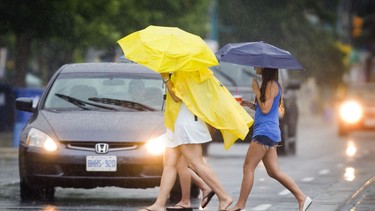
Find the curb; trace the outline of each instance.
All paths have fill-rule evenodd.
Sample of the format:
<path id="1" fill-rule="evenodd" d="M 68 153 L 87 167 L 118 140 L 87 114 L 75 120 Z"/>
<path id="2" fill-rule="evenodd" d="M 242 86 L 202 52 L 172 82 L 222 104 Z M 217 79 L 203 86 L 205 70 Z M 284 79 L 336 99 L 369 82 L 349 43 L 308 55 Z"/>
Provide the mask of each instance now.
<path id="1" fill-rule="evenodd" d="M 0 150 L 0 158 L 17 158 L 18 156 L 18 148 L 8 147 L 1 147 Z"/>
<path id="2" fill-rule="evenodd" d="M 375 180 L 375 176 L 374 176 L 366 182 L 356 191 L 355 192 L 350 198 L 346 200 L 344 204 L 337 209 L 338 210 L 348 211 L 355 207 L 356 204 L 361 200 L 362 196 L 370 186 L 374 185 Z"/>

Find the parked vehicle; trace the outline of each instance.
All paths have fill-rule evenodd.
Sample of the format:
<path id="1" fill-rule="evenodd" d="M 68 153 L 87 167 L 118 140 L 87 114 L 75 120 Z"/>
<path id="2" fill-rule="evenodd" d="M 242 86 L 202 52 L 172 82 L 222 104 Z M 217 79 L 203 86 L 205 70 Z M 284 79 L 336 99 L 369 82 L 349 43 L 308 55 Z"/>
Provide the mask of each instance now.
<path id="1" fill-rule="evenodd" d="M 280 145 L 278 148 L 278 152 L 282 154 L 296 154 L 297 134 L 297 127 L 299 111 L 296 100 L 296 92 L 294 92 L 300 88 L 300 84 L 298 81 L 289 79 L 289 70 L 281 69 L 279 71 L 279 81 L 283 88 L 283 95 L 285 110 L 284 116 L 280 117 L 280 126 L 282 139 Z M 219 66 L 212 67 L 214 74 L 233 95 L 238 95 L 242 96 L 243 100 L 251 101 L 255 101 L 255 95 L 251 89 L 251 82 L 253 78 L 255 78 L 260 81 L 261 77 L 257 75 L 254 68 L 245 66 L 226 63 L 223 63 Z M 214 131 L 212 134 L 215 142 L 221 142 L 222 138 L 220 132 Z M 239 140 L 235 143 L 249 143 L 252 135 L 252 126 L 249 133 L 244 141 Z M 250 115 L 254 117 L 254 111 L 247 107 L 243 107 L 250 113 Z M 204 150 L 207 152 L 207 144 Z"/>
<path id="2" fill-rule="evenodd" d="M 165 132 L 163 113 L 165 87 L 160 75 L 140 65 L 128 63 L 84 63 L 80 64 L 68 64 L 61 67 L 52 77 L 38 103 L 34 108 L 32 98 L 16 98 L 16 107 L 20 110 L 32 112 L 31 118 L 21 133 L 19 151 L 20 193 L 22 201 L 33 198 L 48 199 L 53 199 L 55 187 L 92 188 L 110 186 L 114 186 L 126 188 L 151 188 L 159 186 L 163 168 L 163 161 L 164 141 L 162 137 Z M 195 188 L 192 194 L 199 195 L 199 189 Z M 179 192 L 179 185 L 175 185 L 174 192 Z"/>
<path id="3" fill-rule="evenodd" d="M 364 130 L 375 130 L 375 95 L 374 91 L 375 87 L 375 83 L 354 83 L 347 86 L 347 90 L 345 95 L 343 99 L 339 102 L 338 129 L 338 136 L 345 136 L 352 132 Z"/>

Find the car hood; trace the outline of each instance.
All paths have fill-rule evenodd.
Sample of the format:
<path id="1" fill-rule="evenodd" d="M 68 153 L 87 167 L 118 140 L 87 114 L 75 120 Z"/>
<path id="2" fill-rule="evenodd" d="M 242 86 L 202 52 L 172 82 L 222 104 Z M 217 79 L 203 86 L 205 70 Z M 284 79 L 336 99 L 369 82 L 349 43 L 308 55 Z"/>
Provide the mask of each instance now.
<path id="1" fill-rule="evenodd" d="M 58 140 L 65 141 L 92 141 L 135 142 L 141 142 L 146 141 L 150 138 L 158 136 L 166 132 L 165 130 L 162 112 L 111 112 L 89 111 L 59 112 L 41 111 L 41 113 L 50 126 Z"/>

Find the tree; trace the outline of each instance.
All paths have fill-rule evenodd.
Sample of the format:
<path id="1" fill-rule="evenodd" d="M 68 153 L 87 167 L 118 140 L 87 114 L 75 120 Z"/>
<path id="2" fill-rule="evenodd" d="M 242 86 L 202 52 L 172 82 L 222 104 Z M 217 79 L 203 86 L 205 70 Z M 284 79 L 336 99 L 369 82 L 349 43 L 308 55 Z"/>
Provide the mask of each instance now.
<path id="1" fill-rule="evenodd" d="M 2 22 L 0 25 L 0 32 L 8 34 L 9 33 L 14 34 L 16 42 L 15 44 L 16 66 L 15 70 L 16 74 L 15 80 L 13 80 L 13 83 L 19 86 L 25 86 L 25 70 L 27 65 L 27 61 L 30 51 L 31 41 L 36 38 L 44 39 L 55 33 L 59 33 L 65 26 L 59 27 L 64 24 L 63 19 L 57 19 L 53 18 L 56 12 L 59 12 L 57 5 L 54 1 L 44 0 L 33 1 L 13 0 L 5 0 L 0 2 L 0 18 Z"/>
<path id="2" fill-rule="evenodd" d="M 336 17 L 334 12 L 338 1 L 311 0 L 297 1 L 293 1 L 281 0 L 277 1 L 269 0 L 254 0 L 250 1 L 242 0 L 237 0 L 233 1 L 219 1 L 220 38 L 219 40 L 221 45 L 230 42 L 239 42 L 262 41 L 269 43 L 284 49 L 288 50 L 299 59 L 307 71 L 302 72 L 306 76 L 314 76 L 320 85 L 324 85 L 328 84 L 333 87 L 340 83 L 344 70 L 342 63 L 342 55 L 335 46 L 336 37 L 334 29 L 335 17 Z"/>
<path id="3" fill-rule="evenodd" d="M 21 86 L 25 85 L 25 80 L 26 67 L 30 66 L 29 60 L 30 52 L 40 68 L 45 70 L 45 80 L 49 79 L 59 65 L 70 62 L 82 61 L 88 48 L 106 49 L 110 52 L 118 47 L 116 41 L 122 37 L 136 30 L 142 29 L 151 24 L 160 25 L 176 26 L 193 33 L 203 36 L 208 31 L 207 12 L 210 1 L 200 0 L 182 0 L 178 1 L 170 0 L 98 0 L 92 1 L 58 0 L 51 1 L 47 0 L 5 0 L 0 2 L 0 41 L 4 39 L 4 35 L 16 37 L 15 41 L 16 69 L 16 76 L 12 79 L 12 83 Z"/>

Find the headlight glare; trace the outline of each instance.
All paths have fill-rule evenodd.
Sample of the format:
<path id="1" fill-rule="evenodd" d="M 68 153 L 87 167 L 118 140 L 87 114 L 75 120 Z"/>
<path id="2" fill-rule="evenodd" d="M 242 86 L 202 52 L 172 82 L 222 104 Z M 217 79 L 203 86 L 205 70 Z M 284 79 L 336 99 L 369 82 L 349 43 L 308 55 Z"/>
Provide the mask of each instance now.
<path id="1" fill-rule="evenodd" d="M 28 132 L 27 142 L 26 144 L 31 147 L 34 147 L 43 148 L 48 151 L 54 151 L 57 149 L 57 145 L 55 141 L 47 135 L 38 129 L 33 128 Z"/>
<path id="2" fill-rule="evenodd" d="M 153 155 L 160 155 L 164 153 L 165 149 L 165 135 L 161 135 L 161 136 L 151 139 L 148 141 L 147 142 L 145 145 L 148 152 Z"/>
<path id="3" fill-rule="evenodd" d="M 346 101 L 348 102 L 343 103 L 340 108 L 339 113 L 342 120 L 348 123 L 355 123 L 359 121 L 362 117 L 363 113 L 361 105 L 358 102 L 354 101 Z"/>

